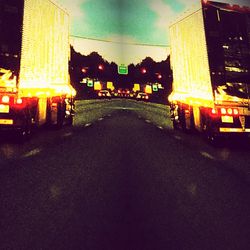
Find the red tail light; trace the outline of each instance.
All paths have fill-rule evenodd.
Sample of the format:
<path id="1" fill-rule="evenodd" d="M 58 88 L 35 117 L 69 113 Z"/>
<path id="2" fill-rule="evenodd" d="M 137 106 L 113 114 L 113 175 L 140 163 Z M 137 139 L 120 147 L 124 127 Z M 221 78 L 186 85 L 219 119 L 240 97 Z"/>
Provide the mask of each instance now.
<path id="1" fill-rule="evenodd" d="M 221 114 L 224 115 L 229 115 L 230 116 L 235 115 L 239 115 L 239 111 L 238 108 L 221 108 Z"/>
<path id="2" fill-rule="evenodd" d="M 216 109 L 214 108 L 211 109 L 211 114 L 213 115 L 217 115 L 218 113 Z"/>
<path id="3" fill-rule="evenodd" d="M 6 104 L 10 102 L 10 97 L 8 96 L 3 96 L 1 101 L 3 101 L 1 102 Z"/>
<path id="4" fill-rule="evenodd" d="M 25 107 L 26 105 L 25 99 L 21 98 L 16 98 L 14 101 L 14 106 L 17 108 L 21 109 Z"/>
<path id="5" fill-rule="evenodd" d="M 216 109 L 214 108 L 210 109 L 210 115 L 216 116 L 217 115 L 231 116 L 235 116 L 239 115 L 239 111 L 238 108 L 229 108 L 221 107 L 223 108 Z"/>
<path id="6" fill-rule="evenodd" d="M 20 105 L 23 104 L 23 99 L 22 98 L 18 98 L 17 100 L 16 98 L 16 104 Z"/>

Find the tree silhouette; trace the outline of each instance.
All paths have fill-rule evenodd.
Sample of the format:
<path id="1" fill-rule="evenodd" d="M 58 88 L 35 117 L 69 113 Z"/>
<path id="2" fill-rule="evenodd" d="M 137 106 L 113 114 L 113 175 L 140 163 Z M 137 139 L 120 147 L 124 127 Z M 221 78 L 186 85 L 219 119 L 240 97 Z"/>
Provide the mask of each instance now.
<path id="1" fill-rule="evenodd" d="M 169 95 L 171 91 L 172 87 L 172 72 L 170 66 L 170 55 L 164 60 L 160 62 L 156 62 L 149 56 L 145 57 L 142 61 L 137 64 L 132 64 L 128 65 L 128 75 L 122 75 L 118 74 L 118 65 L 114 62 L 110 63 L 104 59 L 101 55 L 94 51 L 87 55 L 83 55 L 75 51 L 71 45 L 71 59 L 69 64 L 70 72 L 72 83 L 77 90 L 84 91 L 82 84 L 80 87 L 80 83 L 83 78 L 89 78 L 98 80 L 102 82 L 112 81 L 116 89 L 117 88 L 127 88 L 132 90 L 134 83 L 137 83 L 143 85 L 157 83 L 155 82 L 161 83 L 164 88 L 160 93 L 165 96 Z"/>

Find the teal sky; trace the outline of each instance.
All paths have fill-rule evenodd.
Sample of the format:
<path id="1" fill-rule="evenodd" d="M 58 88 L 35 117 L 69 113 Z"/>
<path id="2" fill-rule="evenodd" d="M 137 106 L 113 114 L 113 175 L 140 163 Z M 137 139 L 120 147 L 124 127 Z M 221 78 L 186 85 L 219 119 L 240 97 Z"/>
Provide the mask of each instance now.
<path id="1" fill-rule="evenodd" d="M 127 41 L 132 41 L 136 43 L 157 44 L 167 45 L 169 43 L 168 38 L 168 24 L 172 21 L 181 13 L 200 0 L 56 0 L 67 8 L 70 13 L 72 21 L 71 24 L 71 35 L 102 39 L 114 39 L 120 36 Z M 249 5 L 249 0 L 224 0 L 226 1 L 216 0 L 219 2 L 223 2 L 234 3 L 242 5 Z"/>
<path id="2" fill-rule="evenodd" d="M 80 39 L 86 44 L 80 45 L 77 40 L 79 50 L 83 49 L 85 54 L 92 50 L 99 51 L 100 47 L 109 47 L 105 55 L 107 58 L 112 54 L 118 55 L 114 58 L 109 59 L 117 61 L 122 57 L 121 53 L 125 53 L 130 54 L 131 58 L 126 61 L 137 61 L 146 55 L 152 56 L 163 54 L 163 57 L 158 56 L 158 60 L 162 60 L 169 52 L 168 48 L 169 44 L 169 40 L 168 33 L 170 24 L 185 11 L 192 8 L 192 6 L 198 4 L 201 0 L 55 0 L 68 10 L 71 19 L 70 24 L 70 32 L 71 36 L 76 36 L 83 37 L 88 39 Z M 232 4 L 236 4 L 249 6 L 249 0 L 217 0 L 217 2 L 226 2 Z M 106 41 L 119 42 L 118 46 L 114 43 L 112 49 L 107 43 L 97 44 L 93 47 L 94 41 L 89 39 L 98 39 Z M 130 53 L 124 48 L 124 44 L 133 44 L 136 46 L 130 49 Z M 150 48 L 144 48 L 148 51 L 143 52 L 143 47 L 139 48 L 138 44 L 143 45 L 147 44 L 153 46 Z M 141 53 L 134 59 L 132 59 L 132 54 Z M 102 48 L 102 53 L 104 53 L 104 48 Z"/>
<path id="3" fill-rule="evenodd" d="M 166 36 L 167 25 L 167 21 L 175 15 L 181 12 L 185 9 L 187 1 L 183 0 L 173 1 L 169 0 L 93 0 L 56 0 L 67 8 L 71 15 L 72 22 L 71 29 L 71 35 L 102 39 L 117 40 L 119 36 L 123 36 L 122 40 L 126 39 L 127 42 L 131 41 L 136 43 L 157 44 L 167 45 L 167 34 Z"/>

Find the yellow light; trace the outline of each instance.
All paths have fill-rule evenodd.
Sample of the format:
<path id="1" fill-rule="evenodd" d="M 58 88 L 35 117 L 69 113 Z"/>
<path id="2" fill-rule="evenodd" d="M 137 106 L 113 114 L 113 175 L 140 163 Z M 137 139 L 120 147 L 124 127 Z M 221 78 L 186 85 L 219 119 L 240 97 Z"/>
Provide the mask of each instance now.
<path id="1" fill-rule="evenodd" d="M 135 83 L 133 89 L 134 92 L 139 91 L 140 91 L 140 84 Z"/>
<path id="2" fill-rule="evenodd" d="M 145 89 L 145 93 L 150 94 L 152 93 L 152 86 L 148 85 L 146 85 Z"/>
<path id="3" fill-rule="evenodd" d="M 94 81 L 94 90 L 101 90 L 102 88 L 100 81 L 96 81 L 95 83 Z"/>
<path id="4" fill-rule="evenodd" d="M 109 81 L 107 83 L 107 89 L 113 90 L 114 89 L 113 82 Z"/>

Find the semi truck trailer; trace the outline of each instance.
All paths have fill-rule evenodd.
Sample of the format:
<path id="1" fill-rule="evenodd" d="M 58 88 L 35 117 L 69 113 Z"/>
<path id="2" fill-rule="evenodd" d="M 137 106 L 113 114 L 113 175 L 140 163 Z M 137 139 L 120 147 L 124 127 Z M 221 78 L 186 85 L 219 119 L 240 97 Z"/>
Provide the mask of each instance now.
<path id="1" fill-rule="evenodd" d="M 70 52 L 69 33 L 69 15 L 64 9 L 53 1 L 49 0 L 0 0 L 0 131 L 10 130 L 19 131 L 22 136 L 28 135 L 33 127 L 39 127 L 45 125 L 53 126 L 59 128 L 66 123 L 72 124 L 74 113 L 74 105 L 75 89 L 70 85 L 69 68 L 68 70 Z"/>
<path id="2" fill-rule="evenodd" d="M 186 13 L 170 25 L 171 52 L 170 57 L 173 74 L 172 92 L 169 97 L 171 117 L 174 128 L 180 128 L 186 131 L 197 130 L 203 133 L 207 139 L 212 141 L 222 135 L 239 134 L 250 134 L 250 8 L 246 6 L 242 6 L 203 0 L 191 10 Z"/>

